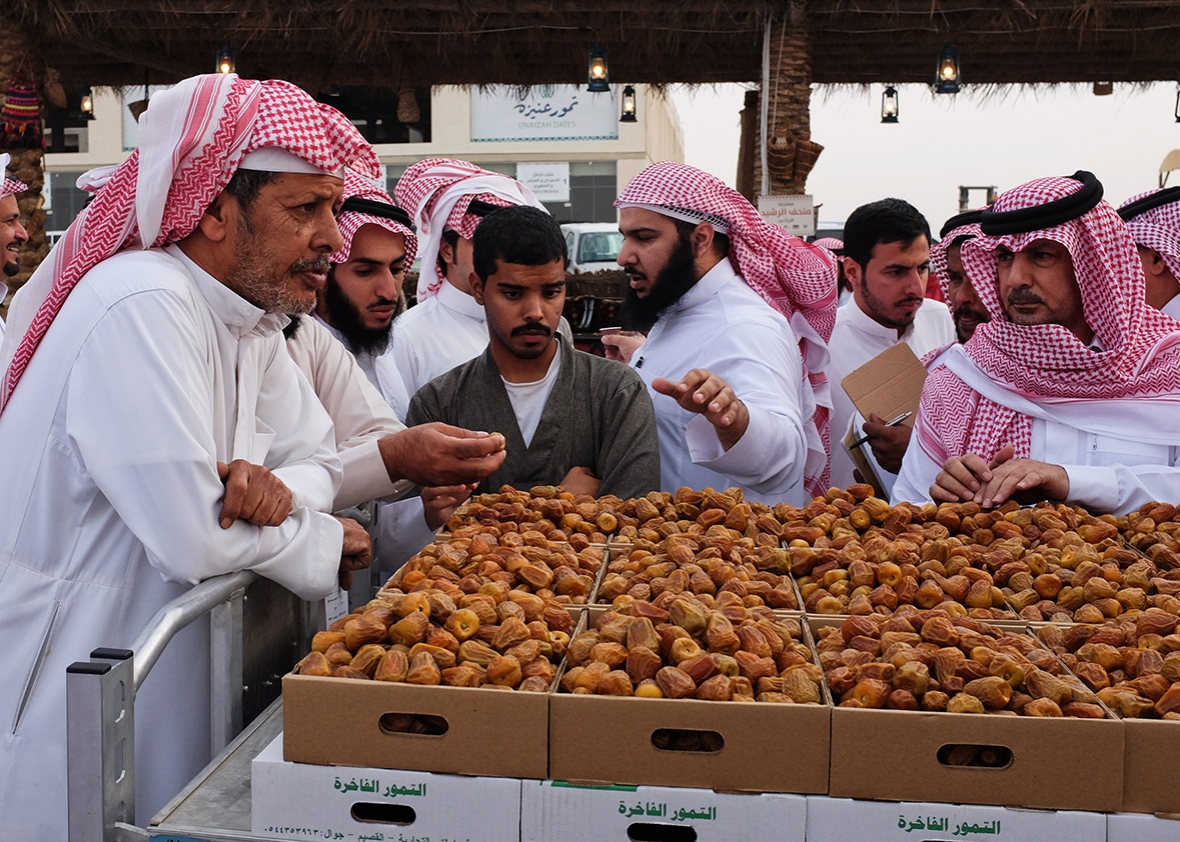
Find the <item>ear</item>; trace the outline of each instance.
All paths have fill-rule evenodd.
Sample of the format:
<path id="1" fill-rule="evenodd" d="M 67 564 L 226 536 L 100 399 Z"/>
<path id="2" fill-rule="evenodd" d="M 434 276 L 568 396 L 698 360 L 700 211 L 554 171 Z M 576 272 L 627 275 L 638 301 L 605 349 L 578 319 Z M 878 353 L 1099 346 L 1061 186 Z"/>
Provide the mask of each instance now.
<path id="1" fill-rule="evenodd" d="M 1147 249 L 1150 258 L 1147 267 L 1149 272 L 1154 275 L 1161 275 L 1168 269 L 1159 251 L 1155 249 Z"/>
<path id="2" fill-rule="evenodd" d="M 227 238 L 232 230 L 236 229 L 238 217 L 241 212 L 237 199 L 226 190 L 219 194 L 205 211 L 198 223 L 197 230 L 207 239 L 213 242 L 222 242 Z"/>
<path id="3" fill-rule="evenodd" d="M 693 256 L 698 258 L 709 253 L 712 248 L 715 232 L 711 224 L 702 222 L 693 229 L 690 239 Z"/>
<path id="4" fill-rule="evenodd" d="M 849 283 L 854 288 L 859 288 L 862 277 L 862 270 L 859 264 L 851 257 L 846 256 L 841 258 L 845 276 Z"/>
<path id="5" fill-rule="evenodd" d="M 439 255 L 442 259 L 445 265 L 451 266 L 455 263 L 455 253 L 450 243 L 445 240 L 441 240 L 439 247 Z"/>
<path id="6" fill-rule="evenodd" d="M 484 287 L 484 283 L 476 272 L 472 271 L 469 277 L 469 286 L 473 297 L 481 306 L 485 304 Z"/>

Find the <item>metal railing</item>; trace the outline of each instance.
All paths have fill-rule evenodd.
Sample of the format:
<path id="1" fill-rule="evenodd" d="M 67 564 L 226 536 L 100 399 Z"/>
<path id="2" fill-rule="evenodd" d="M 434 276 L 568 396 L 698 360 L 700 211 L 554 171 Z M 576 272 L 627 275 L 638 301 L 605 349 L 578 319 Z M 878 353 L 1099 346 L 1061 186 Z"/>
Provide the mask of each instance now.
<path id="1" fill-rule="evenodd" d="M 258 577 L 251 571 L 242 571 L 206 580 L 159 609 L 129 649 L 95 649 L 89 661 L 76 662 L 67 668 L 67 748 L 68 762 L 69 842 L 111 842 L 146 838 L 146 834 L 130 825 L 135 816 L 135 792 L 134 703 L 137 692 L 173 636 L 208 611 L 211 615 L 211 755 L 217 755 L 242 729 L 242 653 L 243 599 L 247 587 Z"/>

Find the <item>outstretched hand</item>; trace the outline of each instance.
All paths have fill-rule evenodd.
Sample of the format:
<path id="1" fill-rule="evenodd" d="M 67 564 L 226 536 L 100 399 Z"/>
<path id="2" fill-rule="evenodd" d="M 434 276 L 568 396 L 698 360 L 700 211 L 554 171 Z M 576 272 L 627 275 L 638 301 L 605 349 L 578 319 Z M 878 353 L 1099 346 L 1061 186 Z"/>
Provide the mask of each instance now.
<path id="1" fill-rule="evenodd" d="M 678 383 L 662 378 L 655 378 L 650 385 L 655 391 L 673 398 L 683 409 L 701 414 L 714 426 L 724 449 L 728 450 L 742 438 L 749 424 L 749 412 L 745 405 L 735 394 L 725 380 L 704 368 L 695 368 L 684 375 Z"/>
<path id="2" fill-rule="evenodd" d="M 504 436 L 499 433 L 476 432 L 438 422 L 432 422 L 408 428 L 386 436 L 378 444 L 387 471 L 392 480 L 407 479 L 422 487 L 476 484 L 499 468 L 506 457 Z"/>

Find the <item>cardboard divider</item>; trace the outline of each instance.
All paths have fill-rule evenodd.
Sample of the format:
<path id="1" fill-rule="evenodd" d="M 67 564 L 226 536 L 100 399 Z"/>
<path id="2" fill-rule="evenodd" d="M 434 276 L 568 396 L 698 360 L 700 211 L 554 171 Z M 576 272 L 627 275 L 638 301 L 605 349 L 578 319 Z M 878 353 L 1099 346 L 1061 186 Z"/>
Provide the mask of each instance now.
<path id="1" fill-rule="evenodd" d="M 1123 810 L 1129 812 L 1160 813 L 1180 813 L 1180 787 L 1177 783 L 1175 771 L 1177 762 L 1180 758 L 1180 722 L 1144 719 L 1123 720 L 1125 738 Z M 1180 831 L 1180 821 L 1172 825 Z"/>

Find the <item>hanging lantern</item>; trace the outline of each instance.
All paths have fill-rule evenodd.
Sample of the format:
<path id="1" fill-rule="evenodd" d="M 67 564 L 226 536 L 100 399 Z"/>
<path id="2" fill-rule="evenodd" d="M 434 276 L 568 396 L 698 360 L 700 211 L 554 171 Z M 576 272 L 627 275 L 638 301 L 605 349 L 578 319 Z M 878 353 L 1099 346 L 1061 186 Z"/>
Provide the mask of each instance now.
<path id="1" fill-rule="evenodd" d="M 636 92 L 633 86 L 629 85 L 624 87 L 622 94 L 620 122 L 637 122 Z"/>
<path id="2" fill-rule="evenodd" d="M 881 112 L 881 123 L 899 123 L 899 110 L 898 91 L 891 85 L 886 87 L 882 95 Z"/>
<path id="3" fill-rule="evenodd" d="M 588 92 L 609 92 L 609 69 L 607 59 L 607 51 L 603 46 L 595 44 L 590 52 L 588 66 Z"/>
<path id="4" fill-rule="evenodd" d="M 227 43 L 221 46 L 217 53 L 215 67 L 216 72 L 222 74 L 230 74 L 235 72 L 236 68 L 236 51 Z"/>
<path id="5" fill-rule="evenodd" d="M 955 94 L 960 91 L 961 79 L 960 54 L 956 47 L 947 44 L 939 54 L 935 86 L 935 93 Z"/>

